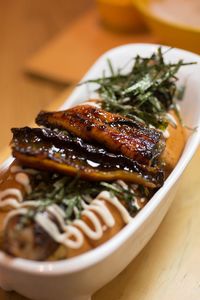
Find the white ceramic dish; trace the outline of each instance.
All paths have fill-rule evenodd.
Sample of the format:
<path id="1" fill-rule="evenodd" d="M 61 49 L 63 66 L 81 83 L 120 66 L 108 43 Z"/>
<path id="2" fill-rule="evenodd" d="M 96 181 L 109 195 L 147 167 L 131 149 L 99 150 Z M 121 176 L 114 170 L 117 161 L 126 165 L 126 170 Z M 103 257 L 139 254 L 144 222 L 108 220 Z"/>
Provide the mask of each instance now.
<path id="1" fill-rule="evenodd" d="M 32 299 L 43 300 L 88 300 L 94 292 L 100 288 L 120 273 L 141 250 L 149 240 L 155 232 L 166 213 L 175 195 L 179 179 L 185 168 L 192 157 L 200 141 L 200 131 L 199 128 L 189 137 L 181 158 L 176 167 L 163 186 L 154 196 L 150 201 L 133 220 L 133 222 L 128 225 L 118 234 L 110 240 L 96 249 L 77 257 L 68 260 L 57 262 L 35 262 L 22 259 L 12 259 L 0 251 L 0 284 L 2 288 L 9 290 L 14 290 L 23 295 Z M 181 104 L 183 117 L 186 124 L 193 127 L 200 125 L 200 90 L 199 86 L 200 68 L 197 64 L 192 66 L 183 67 L 179 73 L 180 82 L 186 81 L 187 87 L 184 99 Z M 137 54 L 144 56 L 149 56 L 159 45 L 135 44 L 131 44 L 112 49 L 99 58 L 83 79 L 84 80 L 98 77 L 102 75 L 102 71 L 107 68 L 106 58 L 110 58 L 115 68 L 121 67 L 128 61 Z M 173 49 L 165 54 L 166 60 L 175 61 L 182 59 L 187 62 L 192 61 L 196 61 L 200 65 L 200 57 L 192 53 L 177 49 Z M 72 95 L 66 101 L 60 109 L 63 109 L 87 99 L 90 92 L 87 86 L 83 85 L 76 88 Z M 9 158 L 2 167 L 7 167 L 10 162 Z"/>

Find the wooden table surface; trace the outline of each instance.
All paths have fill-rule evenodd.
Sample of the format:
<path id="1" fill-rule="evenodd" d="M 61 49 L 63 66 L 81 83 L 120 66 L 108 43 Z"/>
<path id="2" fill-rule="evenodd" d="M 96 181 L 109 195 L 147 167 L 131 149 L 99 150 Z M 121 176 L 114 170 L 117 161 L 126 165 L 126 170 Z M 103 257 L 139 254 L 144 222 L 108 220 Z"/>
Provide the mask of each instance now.
<path id="1" fill-rule="evenodd" d="M 97 300 L 195 300 L 200 299 L 200 275 L 199 260 L 200 238 L 200 178 L 199 174 L 200 154 L 199 149 L 183 176 L 176 198 L 167 215 L 156 233 L 152 239 L 134 261 L 115 279 L 95 294 L 92 299 Z M 3 150 L 10 140 L 9 128 L 13 126 L 22 126 L 30 123 L 34 116 L 40 109 L 50 105 L 53 110 L 60 105 L 70 92 L 62 85 L 25 76 L 23 72 L 23 64 L 26 58 L 46 41 L 67 24 L 76 16 L 88 7 L 92 1 L 87 0 L 68 1 L 64 0 L 50 1 L 45 0 L 41 1 L 37 0 L 33 1 L 20 0 L 16 1 L 0 1 L 0 67 L 1 113 L 0 126 L 1 133 L 0 146 L 1 150 L 0 157 L 1 162 L 8 154 L 8 149 Z M 0 289 L 0 300 L 25 300 L 25 298 L 13 292 L 7 293 Z M 51 101 L 56 98 L 56 101 Z"/>
<path id="2" fill-rule="evenodd" d="M 14 126 L 23 126 L 32 120 L 39 110 L 45 107 L 52 102 L 55 98 L 65 87 L 64 85 L 43 80 L 28 76 L 24 72 L 24 65 L 27 59 L 50 39 L 63 29 L 63 27 L 70 26 L 71 22 L 89 7 L 93 0 L 78 0 L 74 1 L 60 0 L 55 1 L 43 0 L 33 0 L 29 1 L 25 0 L 19 0 L 15 1 L 0 1 L 0 95 L 1 110 L 0 125 L 0 132 L 1 136 L 0 143 L 0 150 L 10 142 L 10 128 Z"/>

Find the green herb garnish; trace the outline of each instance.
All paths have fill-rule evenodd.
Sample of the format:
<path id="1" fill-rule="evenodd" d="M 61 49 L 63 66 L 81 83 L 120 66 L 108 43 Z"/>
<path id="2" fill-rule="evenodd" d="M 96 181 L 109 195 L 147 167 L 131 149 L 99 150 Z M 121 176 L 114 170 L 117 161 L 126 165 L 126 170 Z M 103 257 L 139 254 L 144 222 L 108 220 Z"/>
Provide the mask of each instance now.
<path id="1" fill-rule="evenodd" d="M 75 219 L 79 219 L 81 216 L 81 211 L 84 209 L 83 202 L 88 204 L 101 192 L 106 190 L 126 203 L 128 209 L 131 215 L 135 215 L 138 210 L 134 202 L 135 192 L 130 188 L 123 188 L 118 181 L 112 183 L 100 182 L 92 182 L 83 180 L 78 177 L 64 176 L 66 175 L 45 172 L 39 171 L 32 179 L 31 186 L 32 184 L 33 191 L 26 196 L 25 202 L 32 200 L 36 201 L 37 205 L 38 206 L 29 208 L 28 213 L 22 217 L 18 228 L 20 228 L 28 224 L 30 220 L 34 218 L 37 213 L 45 211 L 48 206 L 55 204 L 61 207 L 65 214 L 65 220 L 67 224 L 71 223 Z M 147 198 L 147 195 L 142 191 L 140 191 L 140 195 Z"/>
<path id="2" fill-rule="evenodd" d="M 94 83 L 98 84 L 97 92 L 102 100 L 102 108 L 108 111 L 121 114 L 134 120 L 142 122 L 160 129 L 165 130 L 170 121 L 167 115 L 168 109 L 173 109 L 181 120 L 175 99 L 182 100 L 186 88 L 183 86 L 179 88 L 176 86 L 177 80 L 176 74 L 182 66 L 190 65 L 195 63 L 185 63 L 180 59 L 176 64 L 164 62 L 164 55 L 161 48 L 158 48 L 157 52 L 153 53 L 150 57 L 145 58 L 138 55 L 132 60 L 133 64 L 131 71 L 125 74 L 124 67 L 115 71 L 110 60 L 108 58 L 108 64 L 111 75 L 106 77 L 104 72 L 102 77 L 97 79 L 87 81 L 86 83 Z M 45 211 L 49 205 L 56 204 L 62 208 L 65 214 L 66 223 L 69 223 L 76 218 L 80 218 L 83 207 L 83 201 L 89 204 L 101 191 L 106 190 L 117 197 L 124 202 L 129 212 L 133 216 L 139 211 L 135 201 L 137 196 L 149 199 L 152 193 L 146 188 L 139 186 L 134 190 L 130 187 L 125 188 L 117 182 L 110 183 L 104 182 L 91 182 L 59 174 L 44 172 L 39 172 L 33 179 L 31 183 L 33 190 L 27 197 L 25 201 L 34 200 L 39 204 L 36 208 L 30 208 L 28 214 L 22 218 L 23 226 L 29 220 L 34 217 L 36 213 Z"/>
<path id="3" fill-rule="evenodd" d="M 100 78 L 92 80 L 88 80 L 87 83 L 95 83 L 99 85 L 97 92 L 102 100 L 102 108 L 113 113 L 119 113 L 130 118 L 135 119 L 148 125 L 152 125 L 162 130 L 166 129 L 169 123 L 167 116 L 168 109 L 174 109 L 175 105 L 175 98 L 182 99 L 184 91 L 184 87 L 178 88 L 176 85 L 177 79 L 176 75 L 182 65 L 183 66 L 190 65 L 195 63 L 184 63 L 183 60 L 179 60 L 176 64 L 170 63 L 166 63 L 164 60 L 164 55 L 161 48 L 158 48 L 157 52 L 152 54 L 149 58 L 144 58 L 138 55 L 135 57 L 131 71 L 125 75 L 123 72 L 123 68 L 118 70 L 115 72 L 110 60 L 107 60 L 111 75 L 107 77 L 103 76 Z"/>
<path id="4" fill-rule="evenodd" d="M 148 188 L 139 185 L 133 189 L 131 186 L 127 185 L 126 188 L 122 186 L 119 182 L 109 183 L 105 182 L 101 182 L 100 184 L 113 195 L 117 197 L 120 200 L 124 202 L 129 212 L 132 217 L 136 215 L 139 212 L 140 208 L 138 208 L 137 199 L 138 198 L 144 198 L 149 199 L 150 195 L 150 192 Z"/>
<path id="5" fill-rule="evenodd" d="M 65 176 L 60 174 L 43 172 L 39 172 L 32 180 L 33 192 L 28 194 L 25 201 L 33 200 L 38 201 L 38 208 L 30 208 L 35 211 L 35 213 L 44 211 L 49 206 L 53 204 L 58 204 L 62 208 L 65 213 L 65 217 L 66 221 L 71 221 L 75 218 L 80 218 L 80 213 L 83 208 L 81 202 L 86 194 L 86 192 L 88 196 L 89 186 L 91 186 L 90 192 L 91 196 L 98 192 L 91 183 L 80 180 L 78 176 L 77 177 Z"/>

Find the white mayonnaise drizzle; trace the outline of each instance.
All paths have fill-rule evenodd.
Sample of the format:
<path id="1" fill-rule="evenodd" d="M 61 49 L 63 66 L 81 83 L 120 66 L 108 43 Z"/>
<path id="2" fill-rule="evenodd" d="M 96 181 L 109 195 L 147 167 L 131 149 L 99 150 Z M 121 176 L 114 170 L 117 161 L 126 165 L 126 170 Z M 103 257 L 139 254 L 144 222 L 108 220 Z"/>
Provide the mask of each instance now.
<path id="1" fill-rule="evenodd" d="M 112 228 L 115 224 L 115 220 L 111 212 L 106 205 L 106 201 L 110 203 L 120 212 L 121 216 L 125 223 L 129 223 L 132 219 L 125 207 L 124 207 L 116 197 L 111 196 L 109 192 L 103 190 L 89 205 L 85 203 L 84 209 L 81 214 L 84 218 L 84 215 L 90 222 L 93 225 L 90 227 L 85 220 L 81 219 L 75 220 L 69 225 L 66 224 L 64 219 L 65 215 L 64 212 L 58 205 L 54 204 L 46 208 L 46 213 L 39 213 L 35 215 L 35 220 L 55 241 L 68 247 L 74 249 L 78 249 L 83 246 L 84 242 L 84 235 L 93 240 L 99 240 L 103 236 L 103 232 L 108 228 Z M 29 201 L 22 203 L 18 203 L 17 210 L 15 211 L 11 211 L 7 216 L 6 220 L 5 227 L 10 218 L 17 214 L 22 215 L 27 213 L 27 209 L 22 207 L 25 205 L 30 206 L 33 204 L 34 207 L 34 201 Z M 59 227 L 62 229 L 63 233 L 60 232 Z M 54 220 L 51 220 L 50 215 L 54 218 Z M 56 219 L 57 223 L 56 225 L 55 221 Z"/>
<path id="2" fill-rule="evenodd" d="M 101 101 L 100 100 L 92 99 L 88 101 L 86 101 L 75 106 L 89 105 L 92 106 L 99 108 L 101 107 Z"/>
<path id="3" fill-rule="evenodd" d="M 94 199 L 91 198 L 82 200 L 83 210 L 81 213 L 82 219 L 75 219 L 69 226 L 65 222 L 65 212 L 56 204 L 48 206 L 45 213 L 37 213 L 35 217 L 35 221 L 57 242 L 73 249 L 78 249 L 83 246 L 84 240 L 84 235 L 93 240 L 98 240 L 103 236 L 103 232 L 109 228 L 112 228 L 115 224 L 115 219 L 110 210 L 107 206 L 106 202 L 112 204 L 119 212 L 125 224 L 129 223 L 132 219 L 125 207 L 120 202 L 116 197 L 111 195 L 108 191 L 103 191 Z M 11 217 L 17 215 L 23 215 L 28 213 L 28 207 L 36 207 L 40 205 L 40 201 L 27 201 L 23 202 L 23 194 L 19 189 L 13 188 L 9 188 L 0 192 L 0 208 L 7 207 L 11 207 L 17 209 L 9 213 L 5 219 L 4 228 Z M 23 169 L 19 166 L 15 165 L 11 167 L 11 173 L 14 173 L 16 182 L 20 183 L 28 194 L 32 191 L 28 174 L 34 174 L 38 172 L 31 169 Z M 122 187 L 127 188 L 127 186 L 123 181 L 119 181 Z M 85 216 L 92 226 L 90 227 L 84 218 Z M 75 206 L 74 213 L 79 212 Z M 63 232 L 59 232 L 61 228 Z"/>
<path id="4" fill-rule="evenodd" d="M 101 238 L 103 233 L 102 227 L 101 223 L 99 219 L 93 212 L 88 210 L 84 210 L 82 213 L 82 216 L 86 216 L 91 222 L 94 228 L 95 229 L 91 229 L 89 225 L 84 221 L 80 219 L 81 220 L 76 220 L 72 223 L 77 226 L 81 229 L 81 231 L 85 233 L 86 236 L 93 240 L 97 240 Z"/>
<path id="5" fill-rule="evenodd" d="M 20 207 L 19 203 L 23 201 L 23 195 L 21 190 L 16 188 L 8 188 L 0 192 L 0 208 L 7 207 L 19 208 Z M 32 190 L 29 177 L 27 174 L 36 174 L 38 171 L 31 169 L 21 169 L 23 168 L 17 165 L 13 165 L 10 169 L 10 173 L 15 174 L 14 180 L 22 186 L 26 192 L 27 193 L 29 194 Z"/>
<path id="6" fill-rule="evenodd" d="M 123 189 L 128 190 L 128 185 L 122 180 L 117 180 L 117 182 Z"/>
<path id="7" fill-rule="evenodd" d="M 106 201 L 110 203 L 116 207 L 121 215 L 125 223 L 129 223 L 132 219 L 128 212 L 125 208 L 116 197 L 111 197 L 110 193 L 106 191 L 103 191 L 92 201 L 90 205 L 85 204 L 84 209 L 81 214 L 81 215 L 86 217 L 92 223 L 92 228 L 88 225 L 86 221 L 80 219 L 78 220 L 74 220 L 71 225 L 66 225 L 64 219 L 64 213 L 62 209 L 55 204 L 47 208 L 47 211 L 56 219 L 64 233 L 60 233 L 58 227 L 48 216 L 49 215 L 43 213 L 37 214 L 35 219 L 46 232 L 57 242 L 69 247 L 73 249 L 77 249 L 83 246 L 84 240 L 84 233 L 90 240 L 98 240 L 103 236 L 103 232 L 108 228 L 112 228 L 115 224 L 115 220 L 112 214 L 106 205 Z M 102 220 L 104 224 L 102 226 Z M 72 241 L 72 237 L 74 238 Z"/>
<path id="8" fill-rule="evenodd" d="M 30 180 L 29 177 L 26 173 L 19 172 L 21 173 L 17 173 L 15 177 L 16 182 L 20 183 L 25 189 L 28 194 L 31 193 L 32 189 L 30 184 Z"/>
<path id="9" fill-rule="evenodd" d="M 132 218 L 125 207 L 121 204 L 119 200 L 114 196 L 111 197 L 110 193 L 108 191 L 104 191 L 99 194 L 99 199 L 101 199 L 107 201 L 117 208 L 120 213 L 122 217 L 122 218 L 126 224 L 130 222 L 132 219 Z"/>
<path id="10" fill-rule="evenodd" d="M 111 197 L 109 192 L 105 191 L 99 194 L 96 199 L 93 200 L 90 205 L 85 204 L 85 208 L 81 215 L 87 217 L 91 223 L 93 228 L 92 230 L 84 220 L 76 220 L 72 222 L 72 225 L 65 225 L 60 212 L 58 217 L 57 213 L 58 213 L 55 209 L 55 204 L 53 210 L 49 207 L 50 210 L 56 218 L 59 223 L 64 231 L 69 232 L 68 229 L 69 226 L 78 229 L 74 234 L 75 241 L 73 241 L 73 247 L 70 248 L 78 248 L 82 246 L 84 241 L 84 236 L 82 236 L 82 242 L 80 242 L 80 234 L 85 234 L 89 239 L 93 240 L 97 240 L 101 238 L 106 228 L 112 228 L 115 224 L 115 220 L 112 214 L 106 205 L 106 201 L 112 204 L 117 208 L 121 215 L 125 223 L 129 223 L 132 219 L 128 212 L 125 208 L 116 197 Z M 62 244 L 66 244 L 71 237 L 55 232 L 49 231 L 50 236 L 58 241 L 59 240 Z M 42 221 L 42 225 L 44 229 L 48 226 Z M 102 221 L 105 223 L 102 225 Z M 78 230 L 79 234 L 77 236 Z"/>
<path id="11" fill-rule="evenodd" d="M 89 204 L 88 206 L 88 210 L 95 212 L 99 215 L 107 226 L 111 228 L 112 227 L 115 225 L 115 221 L 111 213 L 105 204 L 105 202 L 97 199 L 95 199 L 90 206 Z"/>
<path id="12" fill-rule="evenodd" d="M 174 116 L 169 113 L 167 113 L 167 117 L 173 127 L 176 127 L 178 125 L 176 120 Z M 170 137 L 170 133 L 168 129 L 165 129 L 163 132 L 163 137 L 164 135 L 165 139 L 168 139 Z M 179 108 L 180 110 L 180 107 Z"/>
<path id="13" fill-rule="evenodd" d="M 38 170 L 28 168 L 24 169 L 20 166 L 16 165 L 13 165 L 10 169 L 11 173 L 25 172 L 27 174 L 34 175 L 38 173 L 40 171 L 36 171 Z"/>
<path id="14" fill-rule="evenodd" d="M 165 139 L 168 139 L 170 136 L 169 130 L 167 129 L 166 128 L 163 132 L 163 135 Z"/>
<path id="15" fill-rule="evenodd" d="M 7 198 L 6 200 L 2 201 L 0 201 L 0 208 L 12 207 L 13 208 L 18 208 L 20 207 L 20 203 L 17 199 L 16 201 L 16 198 Z"/>
<path id="16" fill-rule="evenodd" d="M 5 198 L 9 196 L 14 196 L 20 203 L 23 199 L 23 196 L 21 191 L 19 189 L 13 188 L 8 188 L 0 192 L 0 201 L 1 201 Z"/>
<path id="17" fill-rule="evenodd" d="M 12 167 L 11 165 L 10 171 L 11 173 L 15 173 L 20 172 L 22 171 L 22 167 L 17 165 L 13 165 Z"/>
<path id="18" fill-rule="evenodd" d="M 169 120 L 169 122 L 170 120 L 172 124 L 176 127 L 177 126 L 177 122 L 175 118 L 173 117 L 175 116 L 170 115 L 172 114 L 167 113 L 167 117 Z"/>
<path id="19" fill-rule="evenodd" d="M 165 139 L 168 139 L 170 136 L 169 130 L 167 129 L 163 130 L 165 131 L 162 130 L 158 130 L 162 132 Z M 170 119 L 173 124 L 177 124 L 175 123 L 173 123 L 177 121 L 173 118 L 174 117 L 169 114 L 167 114 L 168 118 L 169 119 Z M 156 127 L 150 124 L 149 127 L 149 128 L 156 129 Z"/>
<path id="20" fill-rule="evenodd" d="M 40 201 L 33 200 L 22 202 L 20 202 L 14 198 L 7 198 L 7 199 L 1 202 L 0 200 L 0 208 L 8 208 L 8 207 L 16 209 L 23 207 L 37 207 L 42 204 L 41 203 Z"/>
<path id="21" fill-rule="evenodd" d="M 142 207 L 141 206 L 139 202 L 139 199 L 135 197 L 135 205 L 138 210 Z"/>
<path id="22" fill-rule="evenodd" d="M 35 220 L 55 241 L 68 247 L 73 249 L 77 249 L 81 247 L 84 241 L 84 237 L 81 231 L 79 230 L 74 226 L 70 225 L 66 225 L 64 229 L 64 233 L 60 233 L 58 228 L 55 223 L 50 220 L 47 215 L 40 213 L 36 215 Z M 76 240 L 71 240 L 70 236 L 74 236 Z"/>
<path id="23" fill-rule="evenodd" d="M 20 209 L 13 210 L 7 214 L 6 218 L 5 218 L 3 226 L 4 228 L 6 227 L 8 223 L 11 218 L 17 215 L 26 215 L 28 213 L 28 209 L 24 208 L 20 208 Z"/>

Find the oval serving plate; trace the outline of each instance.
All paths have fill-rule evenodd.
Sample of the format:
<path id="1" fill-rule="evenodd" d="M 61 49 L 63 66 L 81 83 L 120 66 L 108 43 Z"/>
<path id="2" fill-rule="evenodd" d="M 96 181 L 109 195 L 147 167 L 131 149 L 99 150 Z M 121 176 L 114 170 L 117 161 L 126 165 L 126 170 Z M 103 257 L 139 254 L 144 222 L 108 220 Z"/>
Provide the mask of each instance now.
<path id="1" fill-rule="evenodd" d="M 54 300 L 55 299 L 86 300 L 90 299 L 91 295 L 121 272 L 141 250 L 153 235 L 161 222 L 171 204 L 178 186 L 178 182 L 180 177 L 196 150 L 200 140 L 200 91 L 199 87 L 200 69 L 200 57 L 192 53 L 177 49 L 172 49 L 165 54 L 166 61 L 177 62 L 180 58 L 187 62 L 196 62 L 199 64 L 183 67 L 178 74 L 181 84 L 186 82 L 186 92 L 181 106 L 184 122 L 189 126 L 198 128 L 189 136 L 183 153 L 176 167 L 165 182 L 163 187 L 155 194 L 149 202 L 133 220 L 134 221 L 129 224 L 110 240 L 104 244 L 93 250 L 74 258 L 67 260 L 55 262 L 36 262 L 23 259 L 9 257 L 4 253 L 0 251 L 0 283 L 1 287 L 7 290 L 14 290 L 23 295 L 32 299 Z M 134 57 L 138 54 L 149 57 L 159 46 L 150 44 L 130 44 L 112 49 L 99 58 L 82 80 L 83 81 L 101 76 L 104 70 L 108 73 L 107 59 L 110 59 L 116 69 L 123 66 Z M 60 109 L 64 109 L 88 99 L 90 97 L 94 97 L 94 92 L 95 86 L 80 85 L 73 92 Z M 1 169 L 7 167 L 12 159 L 10 158 L 3 164 Z M 163 46 L 164 51 L 169 48 Z"/>

